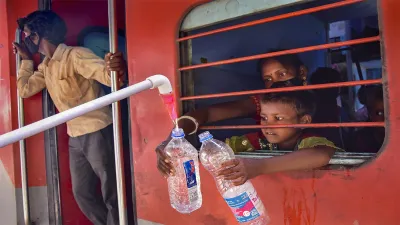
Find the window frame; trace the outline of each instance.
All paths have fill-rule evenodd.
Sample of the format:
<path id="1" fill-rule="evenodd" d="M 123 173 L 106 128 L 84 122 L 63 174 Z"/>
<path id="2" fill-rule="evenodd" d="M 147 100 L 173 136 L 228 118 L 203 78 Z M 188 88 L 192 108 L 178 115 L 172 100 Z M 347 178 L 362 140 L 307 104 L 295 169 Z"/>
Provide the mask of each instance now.
<path id="1" fill-rule="evenodd" d="M 348 166 L 355 167 L 362 166 L 376 158 L 384 148 L 386 143 L 387 135 L 386 135 L 381 147 L 377 153 L 357 152 L 336 152 L 329 162 L 330 168 L 334 168 L 336 166 L 340 166 L 337 168 L 344 168 Z M 180 87 L 180 96 L 194 96 L 194 78 L 193 69 L 178 71 L 179 75 L 178 83 Z M 180 65 L 182 67 L 187 67 L 192 66 L 192 39 L 187 39 L 179 42 L 178 41 Z M 256 150 L 253 152 L 245 152 L 235 153 L 235 157 L 242 158 L 261 159 L 284 155 L 294 151 L 278 151 Z M 195 100 L 189 99 L 190 100 L 179 101 L 180 111 L 181 115 L 185 112 L 195 109 Z M 382 29 L 379 42 L 381 43 L 381 54 L 382 68 L 384 68 L 384 50 L 382 34 Z M 383 69 L 381 81 L 385 97 L 387 95 L 384 80 L 386 75 Z M 179 31 L 179 39 L 189 36 L 187 33 L 194 30 Z M 380 20 L 381 14 L 379 8 L 377 8 L 378 21 Z M 388 120 L 386 118 L 384 122 L 386 132 Z M 388 113 L 387 107 L 385 107 L 385 118 Z M 199 127 L 199 131 L 210 127 Z M 326 44 L 330 43 L 329 37 L 327 37 Z M 347 87 L 354 88 L 358 86 L 343 86 L 345 88 Z M 204 27 L 216 25 L 217 21 L 216 23 L 210 24 Z M 244 15 L 246 17 L 257 13 Z M 224 20 L 219 22 L 225 22 Z M 338 127 L 339 129 L 344 127 Z"/>

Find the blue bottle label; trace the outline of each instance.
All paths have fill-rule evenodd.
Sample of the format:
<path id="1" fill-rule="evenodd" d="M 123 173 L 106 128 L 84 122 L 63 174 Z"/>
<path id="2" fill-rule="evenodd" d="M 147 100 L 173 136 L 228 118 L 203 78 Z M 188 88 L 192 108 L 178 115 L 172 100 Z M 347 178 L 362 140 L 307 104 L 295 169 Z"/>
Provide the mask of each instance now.
<path id="1" fill-rule="evenodd" d="M 236 197 L 232 198 L 225 198 L 225 200 L 230 207 L 236 218 L 239 223 L 249 222 L 250 221 L 260 216 L 259 212 L 258 212 L 253 203 L 246 192 L 244 192 L 244 193 Z"/>
<path id="2" fill-rule="evenodd" d="M 189 188 L 193 187 L 197 185 L 196 174 L 195 165 L 193 160 L 191 160 L 184 162 L 183 165 L 185 171 L 186 177 L 187 187 Z"/>

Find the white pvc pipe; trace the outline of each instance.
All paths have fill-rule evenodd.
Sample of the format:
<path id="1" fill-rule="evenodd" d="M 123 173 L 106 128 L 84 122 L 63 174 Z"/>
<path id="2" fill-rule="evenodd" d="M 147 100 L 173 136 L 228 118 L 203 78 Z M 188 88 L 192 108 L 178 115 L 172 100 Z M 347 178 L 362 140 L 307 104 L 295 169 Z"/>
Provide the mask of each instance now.
<path id="1" fill-rule="evenodd" d="M 18 129 L 4 134 L 0 136 L 0 148 L 5 146 L 27 138 L 34 135 L 78 117 L 83 115 L 87 113 L 109 105 L 114 102 L 119 101 L 137 93 L 141 92 L 148 89 L 159 88 L 159 91 L 172 90 L 171 85 L 169 81 L 165 76 L 161 75 L 155 75 L 139 83 L 130 86 L 112 93 L 91 101 L 52 116 L 41 120 Z"/>

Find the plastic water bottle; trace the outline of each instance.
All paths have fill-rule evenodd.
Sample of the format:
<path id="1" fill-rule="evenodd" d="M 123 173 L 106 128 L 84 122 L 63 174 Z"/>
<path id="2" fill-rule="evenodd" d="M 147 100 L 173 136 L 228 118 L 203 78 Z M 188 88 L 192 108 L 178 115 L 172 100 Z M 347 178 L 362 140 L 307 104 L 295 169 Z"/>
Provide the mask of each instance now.
<path id="1" fill-rule="evenodd" d="M 178 128 L 173 130 L 171 135 L 172 139 L 165 148 L 164 151 L 170 158 L 172 164 L 176 172 L 174 176 L 169 176 L 167 180 L 171 206 L 179 212 L 182 213 L 190 213 L 200 208 L 202 204 L 202 196 L 200 188 L 199 163 L 198 160 L 198 152 L 184 137 L 184 131 Z"/>
<path id="2" fill-rule="evenodd" d="M 200 151 L 200 160 L 203 166 L 213 175 L 217 185 L 217 187 L 226 202 L 231 209 L 237 220 L 240 224 L 247 225 L 265 225 L 269 224 L 270 220 L 269 216 L 268 216 L 263 204 L 256 191 L 250 181 L 248 181 L 242 185 L 238 186 L 234 186 L 231 181 L 227 181 L 222 178 L 217 178 L 216 173 L 217 169 L 219 169 L 222 163 L 235 158 L 233 151 L 228 145 L 221 141 L 214 139 L 212 135 L 207 131 L 200 134 L 199 137 L 202 144 Z"/>

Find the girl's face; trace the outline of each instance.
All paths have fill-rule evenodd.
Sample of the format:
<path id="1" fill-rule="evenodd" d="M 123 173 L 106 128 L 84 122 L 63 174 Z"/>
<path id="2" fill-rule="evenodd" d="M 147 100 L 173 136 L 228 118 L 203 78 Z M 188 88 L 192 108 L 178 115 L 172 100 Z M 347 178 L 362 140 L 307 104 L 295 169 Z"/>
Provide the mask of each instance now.
<path id="1" fill-rule="evenodd" d="M 312 118 L 307 115 L 300 118 L 299 117 L 294 107 L 288 104 L 277 102 L 270 102 L 266 103 L 262 103 L 260 117 L 261 115 L 261 125 L 278 125 L 287 124 L 310 123 Z M 301 133 L 301 129 L 297 128 L 267 128 L 262 130 L 263 134 L 269 143 L 276 144 L 283 150 L 292 150 L 296 144 L 298 138 Z"/>
<path id="2" fill-rule="evenodd" d="M 299 76 L 301 79 L 305 78 L 306 74 L 305 73 L 305 68 L 299 68 L 301 74 L 297 74 L 297 69 L 293 67 L 289 66 L 285 66 L 278 61 L 274 59 L 270 59 L 265 62 L 262 66 L 262 79 L 264 80 L 265 86 L 266 88 L 270 88 L 274 82 L 285 81 L 286 81 Z"/>

